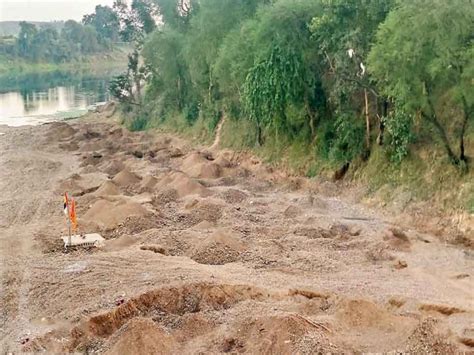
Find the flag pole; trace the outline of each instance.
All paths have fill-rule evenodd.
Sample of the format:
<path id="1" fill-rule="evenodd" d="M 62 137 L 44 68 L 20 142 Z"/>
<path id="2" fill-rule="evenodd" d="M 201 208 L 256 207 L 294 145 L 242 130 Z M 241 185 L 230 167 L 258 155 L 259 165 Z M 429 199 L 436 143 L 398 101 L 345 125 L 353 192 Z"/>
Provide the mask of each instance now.
<path id="1" fill-rule="evenodd" d="M 69 209 L 69 199 L 66 191 L 65 196 L 66 194 L 66 209 L 67 215 L 68 233 L 68 243 L 66 247 L 67 250 L 67 246 L 71 246 L 72 241 L 71 240 L 71 223 Z"/>

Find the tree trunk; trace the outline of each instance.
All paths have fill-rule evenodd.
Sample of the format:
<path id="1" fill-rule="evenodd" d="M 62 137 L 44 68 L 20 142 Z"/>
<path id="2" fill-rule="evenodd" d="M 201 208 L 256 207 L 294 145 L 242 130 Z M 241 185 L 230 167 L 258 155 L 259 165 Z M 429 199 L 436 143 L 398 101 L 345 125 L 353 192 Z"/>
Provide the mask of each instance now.
<path id="1" fill-rule="evenodd" d="M 439 121 L 438 120 L 436 116 L 436 114 L 430 115 L 432 116 L 425 114 L 427 113 L 422 112 L 422 116 L 428 121 L 433 124 L 433 125 L 436 129 L 437 130 L 442 142 L 448 156 L 451 161 L 454 165 L 459 165 L 460 162 L 458 157 L 456 156 L 451 147 L 447 136 L 446 132 Z"/>
<path id="2" fill-rule="evenodd" d="M 309 125 L 311 133 L 311 139 L 314 139 L 315 137 L 315 114 L 312 112 L 310 107 L 308 101 L 307 97 L 305 97 L 305 108 L 307 113 L 309 117 Z"/>
<path id="3" fill-rule="evenodd" d="M 262 135 L 261 128 L 259 123 L 257 123 L 257 127 L 256 142 L 256 146 L 259 147 L 262 145 Z"/>
<path id="4" fill-rule="evenodd" d="M 365 107 L 366 128 L 366 148 L 368 152 L 370 149 L 370 120 L 369 116 L 368 97 L 367 90 L 365 89 L 364 88 Z"/>
<path id="5" fill-rule="evenodd" d="M 385 117 L 387 117 L 388 113 L 388 104 L 389 106 L 388 100 L 384 99 L 383 98 L 382 114 L 381 112 L 382 116 L 380 117 L 379 118 L 379 133 L 377 139 L 377 143 L 381 146 L 383 145 L 384 137 L 384 131 L 385 125 L 383 119 Z"/>
<path id="6" fill-rule="evenodd" d="M 141 81 L 139 77 L 136 80 L 137 97 L 137 100 L 140 104 L 141 102 Z M 137 75 L 136 73 L 135 75 Z"/>
<path id="7" fill-rule="evenodd" d="M 464 114 L 460 135 L 460 141 L 459 145 L 460 149 L 460 160 L 465 162 L 466 164 L 467 162 L 467 158 L 465 154 L 464 138 L 468 123 L 469 117 L 469 110 L 467 102 L 463 94 L 462 96 L 463 110 Z"/>
<path id="8" fill-rule="evenodd" d="M 424 84 L 425 86 L 427 101 L 431 111 L 431 115 L 427 114 L 423 111 L 421 112 L 423 117 L 433 124 L 437 131 L 442 141 L 443 145 L 450 160 L 454 165 L 459 166 L 460 160 L 455 154 L 450 144 L 445 130 L 442 125 L 438 120 L 434 106 L 430 96 L 430 89 L 426 82 Z"/>

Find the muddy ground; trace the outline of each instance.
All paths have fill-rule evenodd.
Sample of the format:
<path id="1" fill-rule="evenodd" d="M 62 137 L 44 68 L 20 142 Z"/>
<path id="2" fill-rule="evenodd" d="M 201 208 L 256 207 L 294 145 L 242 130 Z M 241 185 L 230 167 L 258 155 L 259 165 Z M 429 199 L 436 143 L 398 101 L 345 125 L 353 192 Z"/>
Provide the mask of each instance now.
<path id="1" fill-rule="evenodd" d="M 336 194 L 326 193 L 332 189 L 301 178 L 286 178 L 248 154 L 217 150 L 217 146 L 196 148 L 176 137 L 146 133 L 132 133 L 99 115 L 82 120 L 19 128 L 0 127 L 0 176 L 0 235 L 1 299 L 0 348 L 4 353 L 26 351 L 106 353 L 110 354 L 243 353 L 292 354 L 387 352 L 435 353 L 446 354 L 474 350 L 474 314 L 473 285 L 474 255 L 472 250 L 444 244 L 437 237 L 394 223 L 395 219 L 381 211 L 370 210 Z M 61 195 L 65 190 L 77 198 L 80 229 L 84 232 L 100 232 L 107 240 L 101 248 L 80 248 L 65 252 L 60 237 L 67 233 Z"/>

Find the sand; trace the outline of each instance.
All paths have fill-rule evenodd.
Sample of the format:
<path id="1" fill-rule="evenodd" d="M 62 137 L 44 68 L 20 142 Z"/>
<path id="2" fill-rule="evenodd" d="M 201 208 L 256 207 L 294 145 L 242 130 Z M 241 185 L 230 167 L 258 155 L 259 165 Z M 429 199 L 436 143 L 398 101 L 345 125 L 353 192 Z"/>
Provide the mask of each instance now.
<path id="1" fill-rule="evenodd" d="M 125 187 L 128 186 L 138 183 L 140 181 L 140 177 L 135 174 L 129 170 L 125 169 L 116 174 L 112 180 L 113 182 L 119 186 Z"/>
<path id="2" fill-rule="evenodd" d="M 268 166 L 247 152 L 219 151 L 219 136 L 212 147 L 194 147 L 187 141 L 168 135 L 128 132 L 114 122 L 108 110 L 83 119 L 34 127 L 6 128 L 0 142 L 0 237 L 1 305 L 0 347 L 4 353 L 20 351 L 58 353 L 159 354 L 235 353 L 258 354 L 365 353 L 399 352 L 452 354 L 471 350 L 474 343 L 472 289 L 474 262 L 471 250 L 462 245 L 450 245 L 417 225 L 397 222 L 403 218 L 356 203 L 355 193 L 336 184 L 293 177 Z M 60 195 L 68 188 L 77 198 L 80 230 L 102 233 L 106 240 L 104 247 L 64 251 L 60 237 L 67 232 Z M 128 153 L 141 150 L 143 158 Z"/>

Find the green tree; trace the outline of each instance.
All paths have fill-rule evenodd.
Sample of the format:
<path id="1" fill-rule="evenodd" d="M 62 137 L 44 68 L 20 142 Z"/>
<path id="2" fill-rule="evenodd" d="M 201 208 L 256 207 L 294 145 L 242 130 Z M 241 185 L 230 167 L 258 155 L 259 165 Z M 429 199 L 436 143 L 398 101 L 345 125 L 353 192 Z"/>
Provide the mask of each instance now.
<path id="1" fill-rule="evenodd" d="M 438 0 L 429 1 L 423 0 L 413 0 L 409 2 L 401 2 L 397 8 L 390 13 L 386 21 L 380 26 L 375 44 L 369 56 L 369 68 L 385 94 L 391 97 L 409 114 L 413 116 L 420 115 L 426 123 L 433 127 L 452 163 L 459 166 L 467 163 L 464 144 L 464 137 L 468 123 L 472 121 L 473 100 L 472 79 L 474 63 L 473 35 L 474 31 L 474 7 L 470 0 L 457 0 L 453 2 Z M 456 139 L 459 148 L 455 149 L 452 144 Z"/>
<path id="2" fill-rule="evenodd" d="M 356 0 L 352 1 L 338 0 L 322 1 L 322 11 L 312 19 L 310 27 L 325 75 L 324 85 L 327 92 L 332 111 L 340 117 L 360 116 L 361 106 L 365 112 L 366 130 L 365 139 L 366 153 L 370 151 L 370 130 L 371 126 L 369 109 L 370 101 L 381 101 L 381 105 L 376 106 L 386 107 L 386 98 L 381 97 L 366 70 L 367 64 L 367 57 L 377 29 L 380 23 L 384 21 L 390 10 L 393 6 L 394 0 L 382 0 L 376 1 Z M 381 138 L 383 131 L 383 120 L 379 124 Z M 373 112 L 380 117 L 385 114 L 381 112 Z"/>
<path id="3" fill-rule="evenodd" d="M 41 28 L 36 34 L 33 42 L 31 46 L 31 55 L 34 60 L 54 60 L 54 49 L 58 43 L 59 35 L 56 29 L 52 27 L 47 27 L 45 28 Z"/>
<path id="4" fill-rule="evenodd" d="M 21 57 L 31 58 L 31 52 L 33 45 L 35 37 L 38 31 L 35 25 L 21 20 L 20 25 L 20 31 L 18 37 L 18 52 Z"/>
<path id="5" fill-rule="evenodd" d="M 184 38 L 183 34 L 176 30 L 166 26 L 163 30 L 154 32 L 146 42 L 142 53 L 146 64 L 151 70 L 150 84 L 148 89 L 150 98 L 159 96 L 164 110 L 167 107 L 173 109 L 184 110 L 186 106 L 192 105 L 192 86 L 187 65 L 182 53 Z"/>
<path id="6" fill-rule="evenodd" d="M 276 135 L 284 134 L 288 136 L 301 135 L 305 128 L 309 128 L 311 137 L 314 137 L 317 112 L 324 107 L 319 89 L 319 66 L 314 47 L 311 42 L 311 34 L 308 27 L 308 22 L 320 11 L 321 7 L 316 1 L 280 1 L 269 8 L 263 7 L 257 12 L 257 16 L 246 24 L 246 33 L 250 34 L 253 59 L 253 65 L 244 71 L 248 74 L 243 85 L 243 101 L 249 118 L 256 122 L 257 130 L 257 142 L 262 143 L 262 130 L 266 128 L 274 131 Z M 303 119 L 291 120 L 286 111 L 295 106 Z"/>
<path id="7" fill-rule="evenodd" d="M 95 12 L 84 16 L 82 22 L 85 25 L 89 25 L 95 28 L 98 35 L 98 40 L 103 44 L 107 44 L 108 41 L 116 42 L 119 38 L 120 25 L 119 18 L 117 14 L 111 7 L 107 6 L 97 5 L 95 8 Z"/>

